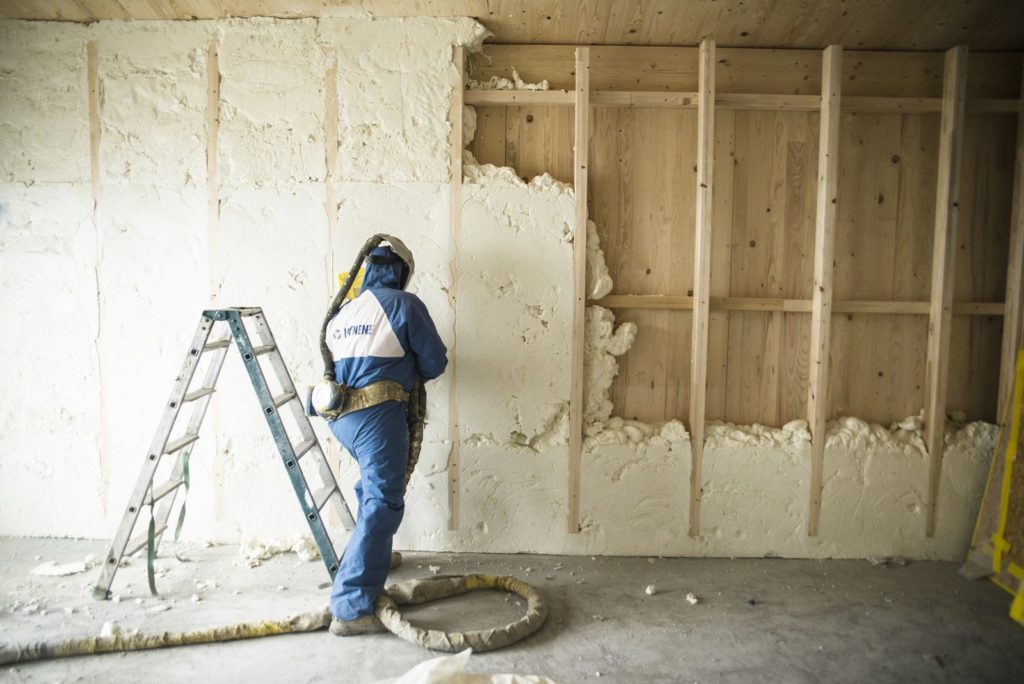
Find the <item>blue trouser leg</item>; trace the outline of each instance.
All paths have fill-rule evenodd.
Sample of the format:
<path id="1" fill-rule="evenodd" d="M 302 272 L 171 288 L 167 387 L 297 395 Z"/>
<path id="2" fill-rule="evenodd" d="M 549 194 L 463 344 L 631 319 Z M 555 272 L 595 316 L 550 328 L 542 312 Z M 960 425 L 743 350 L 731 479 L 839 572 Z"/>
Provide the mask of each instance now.
<path id="1" fill-rule="evenodd" d="M 346 415 L 330 424 L 333 433 L 358 463 L 361 479 L 355 486 L 359 504 L 356 525 L 347 546 L 331 592 L 331 609 L 335 618 L 349 620 L 373 613 L 374 602 L 384 586 L 389 570 L 393 536 L 398 529 L 404 513 L 404 481 L 409 443 L 405 403 L 387 402 Z"/>

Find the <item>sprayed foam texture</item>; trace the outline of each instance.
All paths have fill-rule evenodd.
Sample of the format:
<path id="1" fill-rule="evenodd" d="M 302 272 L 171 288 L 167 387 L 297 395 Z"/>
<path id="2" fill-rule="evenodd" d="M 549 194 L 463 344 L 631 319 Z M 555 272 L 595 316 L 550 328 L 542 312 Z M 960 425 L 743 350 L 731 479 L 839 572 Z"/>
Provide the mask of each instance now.
<path id="1" fill-rule="evenodd" d="M 638 329 L 599 305 L 586 308 L 584 425 L 579 534 L 568 534 L 568 413 L 575 216 L 573 188 L 545 174 L 524 181 L 513 169 L 480 164 L 466 151 L 459 243 L 450 234 L 448 113 L 458 73 L 451 61 L 453 44 L 476 50 L 487 31 L 470 19 L 384 19 L 356 16 L 335 19 L 69 24 L 0 21 L 0 145 L 7 153 L 0 161 L 0 352 L 16 362 L 0 366 L 5 401 L 0 413 L 0 533 L 110 536 L 124 506 L 202 308 L 210 306 L 262 305 L 298 386 L 320 377 L 317 337 L 326 304 L 365 237 L 378 231 L 399 235 L 416 253 L 417 273 L 410 288 L 424 299 L 446 343 L 458 345 L 456 371 L 430 383 L 427 430 L 419 467 L 410 486 L 398 548 L 514 552 L 829 557 L 900 556 L 953 559 L 964 552 L 995 440 L 993 425 L 952 422 L 947 432 L 934 539 L 924 537 L 928 466 L 917 416 L 885 428 L 847 417 L 828 425 L 820 536 L 808 538 L 810 436 L 803 420 L 776 427 L 711 422 L 706 426 L 701 537 L 688 537 L 691 454 L 688 431 L 678 419 L 656 426 L 615 416 L 609 394 L 621 358 L 632 346 Z M 225 541 L 292 539 L 307 531 L 243 367 L 232 349 L 194 456 L 185 538 Z M 95 41 L 99 62 L 99 195 L 91 192 L 86 45 Z M 459 530 L 448 531 L 449 399 L 454 380 L 461 461 Z M 587 223 L 587 297 L 597 300 L 614 291 L 596 228 Z M 332 64 L 337 66 L 338 166 L 326 168 L 327 83 Z M 357 471 L 319 421 L 314 421 L 350 501 Z M 209 187 L 207 149 L 212 114 L 219 116 L 216 186 Z M 209 109 L 210 46 L 217 48 L 220 97 Z M 462 117 L 466 142 L 475 135 L 475 109 L 467 106 Z M 513 75 L 486 87 L 540 88 Z M 42 492 L 75 505 L 38 508 Z"/>

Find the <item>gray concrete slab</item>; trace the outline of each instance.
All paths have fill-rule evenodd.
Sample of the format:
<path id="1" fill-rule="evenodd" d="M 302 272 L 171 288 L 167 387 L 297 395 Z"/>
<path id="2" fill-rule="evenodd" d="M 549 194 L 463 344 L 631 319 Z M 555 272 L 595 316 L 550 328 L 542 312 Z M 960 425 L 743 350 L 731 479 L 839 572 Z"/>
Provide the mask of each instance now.
<path id="1" fill-rule="evenodd" d="M 1024 630 L 1007 618 L 1010 596 L 987 581 L 970 582 L 957 575 L 955 563 L 914 562 L 902 567 L 875 567 L 864 561 L 677 559 L 454 554 L 409 554 L 396 580 L 439 572 L 513 574 L 540 588 L 552 607 L 549 622 L 539 633 L 510 649 L 472 656 L 472 671 L 547 675 L 559 681 L 678 682 L 1009 682 L 1024 680 Z M 195 629 L 244 621 L 283 617 L 326 604 L 325 571 L 320 562 L 302 562 L 293 554 L 277 556 L 252 569 L 238 555 L 237 547 L 185 547 L 189 563 L 161 557 L 160 599 L 149 596 L 143 560 L 122 569 L 113 585 L 120 602 L 98 602 L 89 597 L 98 569 L 65 577 L 35 577 L 29 572 L 44 561 L 67 562 L 105 553 L 105 543 L 96 541 L 0 538 L 0 642 L 96 635 L 107 620 L 144 631 Z M 0 680 L 33 682 L 78 681 L 131 682 L 215 681 L 364 682 L 395 677 L 434 655 L 388 634 L 341 639 L 322 632 L 213 645 L 52 661 L 0 669 Z M 515 599 L 491 593 L 450 599 L 445 605 L 422 606 L 409 614 L 422 624 L 479 627 L 512 619 L 520 613 Z M 701 598 L 695 606 L 685 601 L 688 591 Z M 652 597 L 643 591 L 651 583 L 658 589 Z"/>

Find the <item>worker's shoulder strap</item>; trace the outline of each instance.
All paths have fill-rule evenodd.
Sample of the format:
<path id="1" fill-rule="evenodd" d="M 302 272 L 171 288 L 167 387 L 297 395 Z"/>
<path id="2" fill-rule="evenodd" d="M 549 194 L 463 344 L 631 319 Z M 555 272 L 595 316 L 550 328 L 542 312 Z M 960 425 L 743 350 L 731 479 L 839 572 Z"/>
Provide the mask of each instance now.
<path id="1" fill-rule="evenodd" d="M 336 411 L 336 415 L 330 416 L 331 420 L 339 418 L 349 413 L 367 408 L 389 401 L 406 402 L 409 398 L 409 394 L 399 383 L 389 380 L 381 380 L 357 389 L 343 387 L 344 399 L 340 408 Z"/>

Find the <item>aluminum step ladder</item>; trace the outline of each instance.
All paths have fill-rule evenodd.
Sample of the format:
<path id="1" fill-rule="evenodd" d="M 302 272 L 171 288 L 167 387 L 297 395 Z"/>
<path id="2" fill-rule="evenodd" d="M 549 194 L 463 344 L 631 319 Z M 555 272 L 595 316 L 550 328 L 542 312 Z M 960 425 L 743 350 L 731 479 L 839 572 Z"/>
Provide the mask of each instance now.
<path id="1" fill-rule="evenodd" d="M 110 587 L 123 558 L 146 548 L 151 536 L 146 525 L 136 536 L 132 535 L 143 507 L 148 505 L 155 525 L 153 537 L 154 553 L 167 526 L 177 492 L 187 481 L 188 456 L 199 436 L 200 428 L 232 340 L 238 348 L 270 430 L 324 563 L 332 579 L 337 571 L 343 550 L 335 546 L 328 533 L 323 516 L 329 502 L 347 532 L 354 527 L 353 518 L 310 422 L 262 310 L 256 307 L 205 310 L 174 386 L 124 515 L 104 561 L 103 568 L 92 595 L 101 600 L 111 597 Z M 191 404 L 191 415 L 183 433 L 172 438 L 179 414 L 186 404 Z M 290 412 L 300 440 L 293 443 L 281 414 L 282 409 Z M 170 474 L 164 483 L 153 482 L 159 467 L 172 460 Z M 192 382 L 203 359 L 207 361 L 201 384 L 193 389 Z M 260 360 L 264 356 L 279 393 L 274 394 Z M 310 480 L 318 481 L 319 487 L 312 489 Z M 254 331 L 255 345 L 246 323 Z M 211 336 L 216 327 L 219 335 Z"/>

